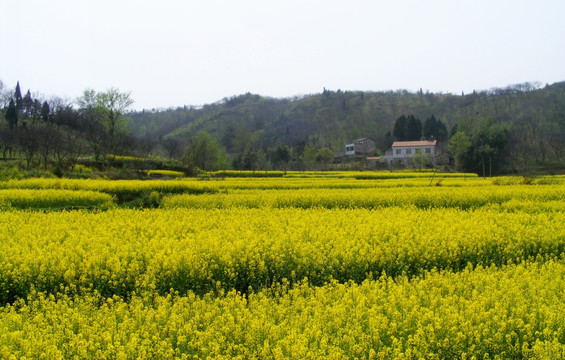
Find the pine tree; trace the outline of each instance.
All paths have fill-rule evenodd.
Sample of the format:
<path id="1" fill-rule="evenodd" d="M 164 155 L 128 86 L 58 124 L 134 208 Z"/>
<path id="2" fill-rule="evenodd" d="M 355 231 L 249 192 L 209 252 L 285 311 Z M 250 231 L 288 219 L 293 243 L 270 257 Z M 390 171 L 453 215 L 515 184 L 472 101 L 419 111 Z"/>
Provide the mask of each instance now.
<path id="1" fill-rule="evenodd" d="M 429 140 L 433 137 L 434 139 L 435 137 L 437 126 L 437 120 L 434 115 L 430 115 L 432 116 L 424 121 L 423 130 L 423 134 L 424 138 Z"/>
<path id="2" fill-rule="evenodd" d="M 49 105 L 47 101 L 44 101 L 41 107 L 41 119 L 46 122 L 48 122 L 49 121 L 50 109 Z"/>
<path id="3" fill-rule="evenodd" d="M 26 94 L 21 101 L 22 105 L 20 110 L 23 111 L 25 118 L 30 118 L 32 117 L 33 109 L 33 100 L 29 88 Z"/>
<path id="4" fill-rule="evenodd" d="M 423 128 L 423 134 L 424 138 L 429 140 L 434 139 L 442 142 L 447 140 L 447 130 L 445 124 L 440 120 L 438 118 L 437 120 L 433 114 L 431 117 L 425 120 Z"/>
<path id="5" fill-rule="evenodd" d="M 405 136 L 405 140 L 408 141 L 416 141 L 421 139 L 422 133 L 422 125 L 420 120 L 416 118 L 412 115 L 409 115 L 406 122 Z"/>
<path id="6" fill-rule="evenodd" d="M 22 98 L 19 81 L 18 80 L 14 93 L 15 104 L 16 110 L 18 112 L 22 110 Z"/>
<path id="7" fill-rule="evenodd" d="M 405 141 L 406 139 L 406 133 L 405 135 L 407 119 L 405 115 L 401 115 L 396 121 L 394 126 L 393 133 L 394 139 L 397 141 Z"/>

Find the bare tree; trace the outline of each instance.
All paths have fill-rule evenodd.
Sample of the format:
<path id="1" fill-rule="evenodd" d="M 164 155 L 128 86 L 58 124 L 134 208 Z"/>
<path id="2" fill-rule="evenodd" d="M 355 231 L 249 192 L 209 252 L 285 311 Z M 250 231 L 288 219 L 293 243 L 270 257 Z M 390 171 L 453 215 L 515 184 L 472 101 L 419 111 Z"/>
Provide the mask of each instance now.
<path id="1" fill-rule="evenodd" d="M 180 143 L 177 139 L 171 138 L 167 138 L 162 141 L 162 145 L 165 150 L 167 153 L 169 158 L 171 159 L 179 157 L 181 154 L 182 147 Z"/>
<path id="2" fill-rule="evenodd" d="M 17 144 L 15 136 L 15 130 L 10 128 L 7 126 L 2 125 L 0 128 L 0 151 L 2 152 L 3 160 L 7 160 L 8 154 L 11 158 Z"/>
<path id="3" fill-rule="evenodd" d="M 157 144 L 154 140 L 147 138 L 138 141 L 138 148 L 142 156 L 147 157 L 151 155 Z"/>
<path id="4" fill-rule="evenodd" d="M 38 139 L 38 152 L 42 160 L 43 160 L 44 168 L 46 171 L 49 160 L 50 155 L 54 152 L 54 149 L 57 144 L 62 142 L 61 135 L 58 129 L 52 126 L 46 124 L 42 124 L 34 127 L 37 134 Z"/>
<path id="5" fill-rule="evenodd" d="M 27 126 L 18 128 L 16 132 L 18 144 L 19 149 L 23 154 L 25 158 L 27 168 L 29 169 L 33 159 L 39 151 L 40 134 L 35 127 L 31 126 Z"/>
<path id="6" fill-rule="evenodd" d="M 2 109 L 6 107 L 12 97 L 12 95 L 10 91 L 8 91 L 3 81 L 0 78 L 0 109 Z"/>

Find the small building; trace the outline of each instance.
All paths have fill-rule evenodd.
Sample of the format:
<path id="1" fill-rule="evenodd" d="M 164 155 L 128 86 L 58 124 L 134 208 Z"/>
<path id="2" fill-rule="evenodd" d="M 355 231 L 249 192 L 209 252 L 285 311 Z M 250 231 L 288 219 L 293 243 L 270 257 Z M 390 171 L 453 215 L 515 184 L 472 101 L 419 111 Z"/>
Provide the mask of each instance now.
<path id="1" fill-rule="evenodd" d="M 391 148 L 386 153 L 384 159 L 389 165 L 394 164 L 400 164 L 409 165 L 412 158 L 415 154 L 421 153 L 428 156 L 433 164 L 434 163 L 434 159 L 437 153 L 436 144 L 437 146 L 437 140 L 425 140 L 423 141 L 397 141 L 393 143 Z"/>
<path id="2" fill-rule="evenodd" d="M 345 156 L 363 156 L 372 155 L 376 147 L 376 141 L 369 137 L 364 137 L 366 138 L 361 138 L 357 139 L 352 143 L 345 145 Z"/>

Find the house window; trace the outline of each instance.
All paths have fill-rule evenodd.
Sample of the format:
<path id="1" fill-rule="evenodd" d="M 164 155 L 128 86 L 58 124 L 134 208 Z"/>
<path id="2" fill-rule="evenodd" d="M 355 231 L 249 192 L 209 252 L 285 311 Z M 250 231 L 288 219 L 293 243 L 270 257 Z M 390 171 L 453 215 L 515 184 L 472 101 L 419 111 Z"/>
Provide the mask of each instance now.
<path id="1" fill-rule="evenodd" d="M 399 149 L 397 149 L 396 152 L 397 155 L 400 155 L 401 154 L 401 150 Z"/>
<path id="2" fill-rule="evenodd" d="M 431 154 L 431 149 L 430 148 L 426 148 L 425 150 L 426 154 Z"/>
<path id="3" fill-rule="evenodd" d="M 406 149 L 406 154 L 409 155 L 411 154 L 411 149 Z"/>

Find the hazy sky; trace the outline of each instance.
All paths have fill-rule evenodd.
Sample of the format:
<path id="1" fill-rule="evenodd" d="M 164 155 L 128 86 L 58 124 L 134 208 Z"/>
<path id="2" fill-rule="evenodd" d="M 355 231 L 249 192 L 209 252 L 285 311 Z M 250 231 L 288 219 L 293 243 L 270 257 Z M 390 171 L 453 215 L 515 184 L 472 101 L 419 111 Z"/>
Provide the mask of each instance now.
<path id="1" fill-rule="evenodd" d="M 248 92 L 273 97 L 285 97 L 321 92 L 324 87 L 331 90 L 391 90 L 401 89 L 459 93 L 505 86 L 528 81 L 551 83 L 565 80 L 565 0 L 419 0 L 277 1 L 225 0 L 178 1 L 64 0 L 0 0 L 0 79 L 11 88 L 19 80 L 23 91 L 39 92 L 47 96 L 78 97 L 86 87 L 101 91 L 112 87 L 131 92 L 135 109 L 212 103 L 223 98 Z"/>

